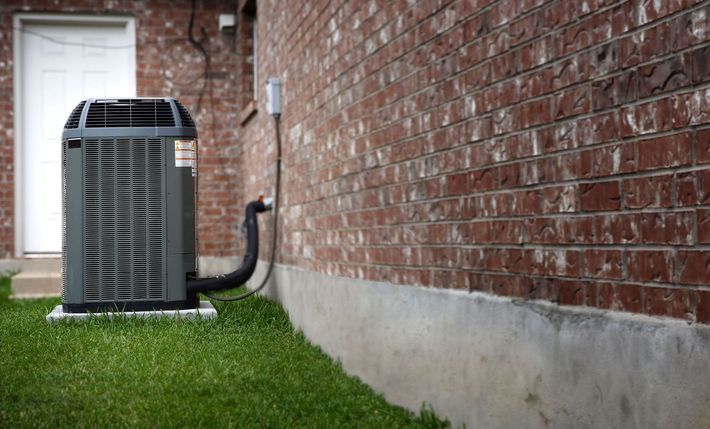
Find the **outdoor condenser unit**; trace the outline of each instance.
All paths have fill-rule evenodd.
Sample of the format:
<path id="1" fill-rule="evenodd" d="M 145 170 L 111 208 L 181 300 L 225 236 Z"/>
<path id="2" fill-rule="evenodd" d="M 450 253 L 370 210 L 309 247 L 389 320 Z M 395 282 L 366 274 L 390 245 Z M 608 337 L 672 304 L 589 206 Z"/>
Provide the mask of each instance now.
<path id="1" fill-rule="evenodd" d="M 62 200 L 63 218 L 62 241 L 62 296 L 63 310 L 69 313 L 114 310 L 128 311 L 195 308 L 197 294 L 188 294 L 186 284 L 188 277 L 196 272 L 195 221 L 196 127 L 187 109 L 173 98 L 131 98 L 127 99 L 90 99 L 80 102 L 68 117 L 62 136 Z"/>

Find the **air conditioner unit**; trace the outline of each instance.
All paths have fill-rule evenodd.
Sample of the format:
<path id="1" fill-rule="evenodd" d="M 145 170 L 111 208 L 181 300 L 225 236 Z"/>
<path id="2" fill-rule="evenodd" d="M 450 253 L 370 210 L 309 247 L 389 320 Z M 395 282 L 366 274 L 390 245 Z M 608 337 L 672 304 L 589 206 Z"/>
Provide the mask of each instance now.
<path id="1" fill-rule="evenodd" d="M 196 307 L 196 296 L 186 294 L 187 277 L 196 273 L 195 224 L 195 187 L 197 131 L 188 110 L 173 98 L 132 98 L 128 99 L 90 99 L 80 102 L 70 115 L 65 125 L 62 137 L 62 300 L 65 313 L 113 310 L 183 309 Z"/>
<path id="2" fill-rule="evenodd" d="M 64 313 L 118 311 L 177 310 L 198 308 L 198 294 L 227 289 L 245 284 L 255 270 L 259 248 L 257 214 L 272 209 L 272 198 L 260 198 L 247 204 L 244 224 L 247 234 L 246 252 L 242 263 L 234 272 L 206 278 L 197 278 L 196 256 L 195 200 L 197 165 L 197 129 L 187 109 L 173 98 L 144 98 L 123 99 L 89 99 L 79 103 L 67 119 L 62 136 L 62 309 Z M 272 255 L 268 272 L 273 268 L 277 217 L 275 213 Z M 238 298 L 249 296 L 263 286 L 268 278 L 268 274 L 260 287 Z M 280 154 L 280 138 L 277 131 L 277 140 Z M 276 191 L 278 196 L 278 173 Z"/>

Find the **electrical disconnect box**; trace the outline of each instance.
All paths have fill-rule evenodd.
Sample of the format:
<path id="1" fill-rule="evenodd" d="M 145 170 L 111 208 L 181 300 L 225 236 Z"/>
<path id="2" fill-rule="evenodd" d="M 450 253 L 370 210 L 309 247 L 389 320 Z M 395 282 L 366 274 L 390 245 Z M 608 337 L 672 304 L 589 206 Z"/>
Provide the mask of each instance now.
<path id="1" fill-rule="evenodd" d="M 277 78 L 268 78 L 266 86 L 266 92 L 267 100 L 266 105 L 267 113 L 272 116 L 279 116 L 281 113 L 281 81 Z"/>

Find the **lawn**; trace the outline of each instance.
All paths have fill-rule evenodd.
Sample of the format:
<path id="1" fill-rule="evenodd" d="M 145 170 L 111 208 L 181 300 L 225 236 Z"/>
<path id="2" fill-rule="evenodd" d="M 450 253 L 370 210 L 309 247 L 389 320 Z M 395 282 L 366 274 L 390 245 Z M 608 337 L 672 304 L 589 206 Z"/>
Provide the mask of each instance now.
<path id="1" fill-rule="evenodd" d="M 220 316 L 215 320 L 197 322 L 156 320 L 93 320 L 81 324 L 63 323 L 51 326 L 45 322 L 45 316 L 59 299 L 16 301 L 9 299 L 9 279 L 3 276 L 0 280 L 0 427 L 316 427 L 321 428 L 338 427 L 445 427 L 444 423 L 427 411 L 416 416 L 401 408 L 391 405 L 356 378 L 347 376 L 340 367 L 293 329 L 284 310 L 277 304 L 259 297 L 232 304 L 217 303 Z"/>

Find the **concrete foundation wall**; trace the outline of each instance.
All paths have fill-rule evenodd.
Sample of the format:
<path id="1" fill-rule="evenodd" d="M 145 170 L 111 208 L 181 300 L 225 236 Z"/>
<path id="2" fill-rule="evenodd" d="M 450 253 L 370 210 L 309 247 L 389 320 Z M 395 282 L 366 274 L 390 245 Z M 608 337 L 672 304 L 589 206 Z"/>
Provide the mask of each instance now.
<path id="1" fill-rule="evenodd" d="M 198 265 L 199 275 L 202 277 L 210 276 L 227 273 L 236 270 L 243 259 L 235 256 L 231 257 L 218 257 L 200 256 L 198 259 Z"/>
<path id="2" fill-rule="evenodd" d="M 285 306 L 294 325 L 329 355 L 341 361 L 345 370 L 384 394 L 388 400 L 418 412 L 423 403 L 431 404 L 439 415 L 448 417 L 456 426 L 464 423 L 471 428 L 710 428 L 710 327 L 678 321 L 577 307 L 561 307 L 545 302 L 518 301 L 486 294 L 397 285 L 330 276 L 279 265 L 265 293 Z M 253 279 L 260 282 L 266 265 L 260 265 Z"/>

